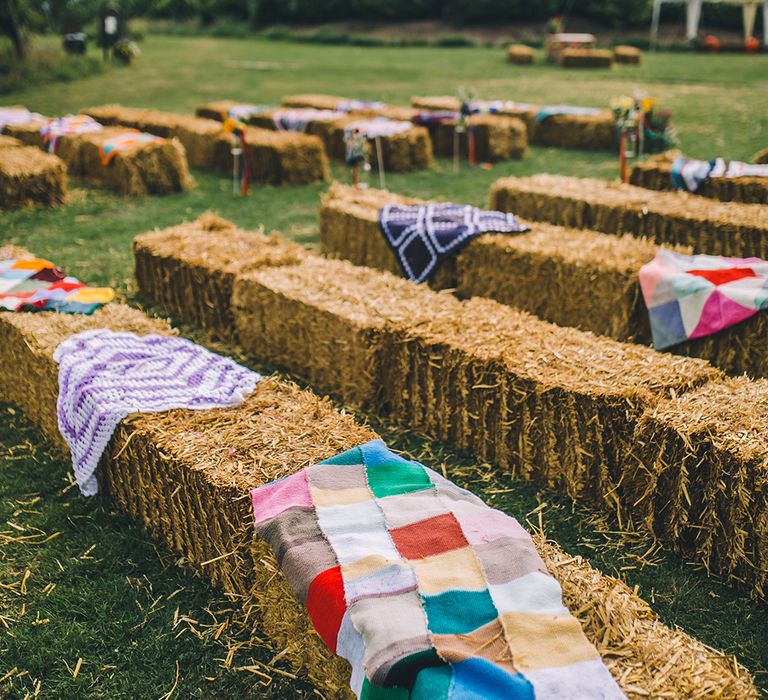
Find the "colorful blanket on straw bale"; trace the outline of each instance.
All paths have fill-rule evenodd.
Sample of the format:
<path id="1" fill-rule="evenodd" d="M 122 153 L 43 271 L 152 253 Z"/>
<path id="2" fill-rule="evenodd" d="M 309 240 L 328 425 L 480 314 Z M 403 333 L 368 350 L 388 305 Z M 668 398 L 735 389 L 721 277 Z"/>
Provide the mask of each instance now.
<path id="1" fill-rule="evenodd" d="M 460 119 L 460 114 L 458 111 L 446 110 L 437 110 L 433 111 L 424 111 L 414 114 L 411 118 L 412 123 L 423 126 L 431 126 L 443 123 L 449 121 L 454 121 Z"/>
<path id="2" fill-rule="evenodd" d="M 695 160 L 680 156 L 673 163 L 671 171 L 671 177 L 673 185 L 676 189 L 695 193 L 703 183 L 711 177 L 726 178 L 751 177 L 768 177 L 768 164 L 751 164 L 738 161 L 726 161 L 723 157 L 708 161 Z"/>
<path id="3" fill-rule="evenodd" d="M 114 298 L 114 291 L 109 288 L 98 288 L 88 287 L 75 278 L 66 276 L 64 272 L 48 260 L 34 258 L 21 260 L 0 260 L 0 310 L 13 311 L 37 310 L 84 314 L 88 315 Z"/>
<path id="4" fill-rule="evenodd" d="M 595 108 L 581 107 L 569 105 L 548 105 L 539 109 L 535 119 L 538 124 L 553 116 L 563 115 L 582 116 L 595 116 L 601 113 L 602 110 Z"/>
<path id="5" fill-rule="evenodd" d="M 343 100 L 336 104 L 336 110 L 344 112 L 367 110 L 379 110 L 385 108 L 385 103 L 378 101 Z"/>
<path id="6" fill-rule="evenodd" d="M 35 121 L 43 120 L 42 115 L 30 111 L 25 108 L 19 107 L 0 107 L 0 131 L 9 126 L 21 126 L 29 124 Z"/>
<path id="7" fill-rule="evenodd" d="M 649 314 L 654 347 L 660 349 L 666 348 L 689 339 L 710 335 L 740 322 L 768 307 L 768 262 L 757 258 L 732 258 L 704 255 L 689 256 L 662 249 L 657 254 L 654 260 L 642 267 L 639 274 L 641 287 Z"/>
<path id="8" fill-rule="evenodd" d="M 73 335 L 58 346 L 53 357 L 59 366 L 58 426 L 71 452 L 75 477 L 82 493 L 87 496 L 97 493 L 96 469 L 101 456 L 120 421 L 131 413 L 159 412 L 177 408 L 210 409 L 240 404 L 262 377 L 227 358 L 217 355 L 186 339 L 154 335 L 140 336 L 130 333 L 118 333 L 105 329 L 96 329 Z"/>
<path id="9" fill-rule="evenodd" d="M 332 121 L 344 117 L 345 113 L 339 110 L 326 110 L 310 108 L 292 108 L 290 109 L 281 109 L 276 111 L 273 116 L 275 125 L 278 130 L 297 131 L 304 132 L 311 121 Z"/>
<path id="10" fill-rule="evenodd" d="M 520 233 L 529 230 L 514 214 L 481 210 L 473 206 L 447 203 L 422 205 L 388 205 L 379 210 L 378 222 L 385 239 L 395 254 L 407 278 L 418 283 L 428 280 L 445 258 L 456 253 L 474 237 L 488 232 L 507 233 Z"/>
<path id="11" fill-rule="evenodd" d="M 392 120 L 385 117 L 376 117 L 376 118 L 361 120 L 350 123 L 345 128 L 346 133 L 356 130 L 363 134 L 370 139 L 378 137 L 387 137 L 396 135 L 409 130 L 412 126 L 411 122 L 407 121 Z"/>
<path id="12" fill-rule="evenodd" d="M 478 100 L 470 103 L 470 108 L 473 113 L 484 113 L 495 114 L 507 110 L 526 110 L 531 109 L 533 105 L 526 103 L 517 103 L 513 101 L 495 100 L 490 101 L 484 100 Z"/>
<path id="13" fill-rule="evenodd" d="M 375 440 L 251 492 L 257 534 L 270 545 L 295 595 L 305 605 L 316 631 L 330 650 L 348 660 L 352 667 L 351 688 L 360 699 L 422 700 L 620 698 L 624 696 L 576 620 L 563 605 L 559 584 L 548 573 L 528 533 L 517 522 L 424 466 L 392 454 L 380 440 Z"/>
<path id="14" fill-rule="evenodd" d="M 103 142 L 100 148 L 100 154 L 101 160 L 104 166 L 108 166 L 117 153 L 134 150 L 142 147 L 148 144 L 161 144 L 165 142 L 165 139 L 151 134 L 134 130 L 129 130 Z"/>
<path id="15" fill-rule="evenodd" d="M 50 152 L 55 152 L 59 137 L 100 131 L 103 129 L 102 125 L 87 115 L 68 115 L 63 117 L 49 120 L 41 127 L 40 133 Z"/>
<path id="16" fill-rule="evenodd" d="M 266 110 L 267 108 L 263 106 L 248 104 L 237 104 L 239 105 L 234 105 L 227 110 L 222 112 L 223 119 L 230 118 L 246 122 L 253 116 Z"/>

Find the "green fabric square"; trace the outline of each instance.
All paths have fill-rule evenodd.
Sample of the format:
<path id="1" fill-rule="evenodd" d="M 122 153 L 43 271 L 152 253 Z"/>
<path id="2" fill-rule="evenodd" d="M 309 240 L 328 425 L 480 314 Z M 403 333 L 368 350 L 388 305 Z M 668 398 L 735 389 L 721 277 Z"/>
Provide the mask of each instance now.
<path id="1" fill-rule="evenodd" d="M 410 693 L 410 700 L 435 700 L 441 698 L 448 698 L 452 679 L 452 671 L 450 666 L 443 666 L 423 669 L 418 675 Z"/>
<path id="2" fill-rule="evenodd" d="M 360 700 L 409 700 L 409 691 L 403 688 L 377 686 L 370 683 L 369 679 L 366 676 L 363 681 L 363 685 L 360 696 Z"/>
<path id="3" fill-rule="evenodd" d="M 440 594 L 423 597 L 425 611 L 427 618 L 429 631 L 434 634 L 465 634 L 473 631 L 489 623 L 499 616 L 491 598 L 489 591 L 486 589 L 481 591 L 450 590 Z"/>
<path id="4" fill-rule="evenodd" d="M 426 668 L 436 666 L 444 666 L 445 662 L 440 658 L 435 648 L 430 648 L 418 651 L 401 658 L 391 669 L 387 675 L 386 683 L 392 683 L 404 687 L 412 687 L 418 674 Z"/>
<path id="5" fill-rule="evenodd" d="M 369 487 L 376 498 L 404 494 L 426 489 L 434 488 L 425 469 L 417 463 L 402 461 L 378 465 L 374 467 L 367 467 L 366 471 Z"/>
<path id="6" fill-rule="evenodd" d="M 357 446 L 319 463 L 321 464 L 336 465 L 359 465 L 363 464 L 362 454 L 359 446 Z"/>

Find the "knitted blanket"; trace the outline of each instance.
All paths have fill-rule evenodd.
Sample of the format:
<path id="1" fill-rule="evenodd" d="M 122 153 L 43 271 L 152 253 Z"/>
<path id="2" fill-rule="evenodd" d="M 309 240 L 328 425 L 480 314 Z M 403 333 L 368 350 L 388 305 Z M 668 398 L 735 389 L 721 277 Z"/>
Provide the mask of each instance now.
<path id="1" fill-rule="evenodd" d="M 114 291 L 109 288 L 96 288 L 88 287 L 75 278 L 66 276 L 64 272 L 48 260 L 34 258 L 21 260 L 0 260 L 0 310 L 13 311 L 36 310 L 54 311 L 66 313 L 92 314 L 98 307 L 114 299 Z"/>
<path id="2" fill-rule="evenodd" d="M 430 700 L 590 698 L 615 699 L 624 696 L 576 620 L 563 605 L 559 584 L 548 573 L 528 533 L 517 522 L 424 466 L 392 454 L 380 440 L 375 440 L 251 492 L 257 534 L 269 543 L 295 595 L 305 606 L 319 636 L 330 650 L 348 660 L 352 667 L 351 687 L 359 699 Z"/>
<path id="3" fill-rule="evenodd" d="M 247 122 L 251 117 L 264 111 L 266 107 L 257 105 L 247 104 L 240 104 L 231 106 L 226 112 L 222 112 L 223 119 L 232 118 L 240 121 Z"/>
<path id="4" fill-rule="evenodd" d="M 83 495 L 94 495 L 98 490 L 96 471 L 99 460 L 120 421 L 131 413 L 159 412 L 177 408 L 210 409 L 239 404 L 262 377 L 227 358 L 216 355 L 186 339 L 153 335 L 140 337 L 130 333 L 118 333 L 105 329 L 96 329 L 73 335 L 58 346 L 53 357 L 59 366 L 58 426 L 71 452 L 75 477 Z"/>
<path id="5" fill-rule="evenodd" d="M 574 106 L 570 105 L 548 105 L 539 109 L 535 119 L 536 123 L 540 123 L 553 116 L 562 115 L 585 116 L 595 116 L 601 113 L 601 109 Z"/>
<path id="6" fill-rule="evenodd" d="M 412 128 L 411 122 L 394 120 L 383 117 L 377 117 L 375 118 L 356 121 L 349 124 L 345 127 L 345 134 L 356 130 L 360 132 L 370 139 L 378 137 L 386 137 L 393 136 L 406 131 Z"/>
<path id="7" fill-rule="evenodd" d="M 109 139 L 101 144 L 100 151 L 101 160 L 104 166 L 108 166 L 117 153 L 139 149 L 149 144 L 161 144 L 165 142 L 165 139 L 151 134 L 134 130 L 130 130 Z"/>
<path id="8" fill-rule="evenodd" d="M 673 163 L 671 171 L 671 177 L 673 185 L 676 189 L 695 193 L 703 183 L 711 177 L 726 178 L 751 177 L 768 177 L 768 164 L 751 164 L 738 161 L 727 161 L 721 157 L 710 161 L 695 160 L 680 156 Z"/>
<path id="9" fill-rule="evenodd" d="M 430 126 L 440 124 L 449 121 L 457 121 L 460 117 L 459 111 L 443 110 L 436 110 L 434 111 L 424 111 L 414 114 L 411 118 L 412 123 L 423 126 Z"/>
<path id="10" fill-rule="evenodd" d="M 654 260 L 642 267 L 639 274 L 641 287 L 649 314 L 654 347 L 660 349 L 666 348 L 689 339 L 710 335 L 744 320 L 768 307 L 768 262 L 757 258 L 743 259 L 704 255 L 689 256 L 666 250 L 660 250 Z"/>
<path id="11" fill-rule="evenodd" d="M 63 117 L 49 120 L 41 127 L 40 133 L 48 147 L 49 152 L 55 153 L 59 137 L 100 131 L 103 129 L 102 125 L 87 115 L 68 115 Z"/>
<path id="12" fill-rule="evenodd" d="M 344 117 L 345 113 L 341 111 L 315 109 L 313 108 L 294 108 L 290 109 L 282 109 L 275 111 L 273 117 L 275 125 L 278 130 L 298 131 L 305 132 L 309 123 L 313 121 L 332 121 Z"/>
<path id="13" fill-rule="evenodd" d="M 379 110 L 385 108 L 385 103 L 378 101 L 343 100 L 336 104 L 336 110 L 344 112 L 367 110 Z"/>
<path id="14" fill-rule="evenodd" d="M 25 108 L 17 107 L 0 107 L 0 132 L 8 126 L 23 126 L 43 119 L 42 115 L 30 111 Z"/>
<path id="15" fill-rule="evenodd" d="M 407 278 L 420 283 L 429 279 L 444 259 L 455 254 L 474 237 L 487 232 L 518 233 L 530 230 L 514 214 L 481 210 L 472 206 L 448 203 L 410 206 L 400 205 L 388 205 L 379 210 L 378 222 L 385 239 L 395 254 Z"/>

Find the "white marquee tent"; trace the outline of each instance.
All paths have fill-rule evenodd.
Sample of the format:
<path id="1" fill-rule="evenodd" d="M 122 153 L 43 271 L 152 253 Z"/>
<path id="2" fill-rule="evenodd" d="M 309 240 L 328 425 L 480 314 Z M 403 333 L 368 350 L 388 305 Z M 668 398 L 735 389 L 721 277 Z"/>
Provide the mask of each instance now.
<path id="1" fill-rule="evenodd" d="M 763 15 L 764 43 L 768 46 L 768 0 L 654 0 L 651 29 L 651 45 L 655 48 L 658 38 L 659 20 L 662 3 L 684 3 L 686 7 L 686 37 L 689 41 L 697 37 L 702 7 L 705 2 L 715 3 L 716 2 L 742 6 L 744 33 L 745 40 L 753 36 L 758 10 L 762 5 Z"/>

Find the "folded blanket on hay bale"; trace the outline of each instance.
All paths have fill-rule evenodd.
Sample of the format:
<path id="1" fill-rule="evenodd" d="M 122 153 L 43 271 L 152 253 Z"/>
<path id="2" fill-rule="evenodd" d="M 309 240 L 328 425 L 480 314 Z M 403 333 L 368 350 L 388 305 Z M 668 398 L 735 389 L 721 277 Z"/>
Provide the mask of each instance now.
<path id="1" fill-rule="evenodd" d="M 613 60 L 613 54 L 610 50 L 592 49 L 566 48 L 561 51 L 559 55 L 559 64 L 565 68 L 611 68 Z"/>
<path id="2" fill-rule="evenodd" d="M 221 122 L 152 110 L 123 107 L 119 105 L 107 105 L 88 109 L 83 111 L 105 125 L 117 125 L 133 128 L 167 138 L 176 137 L 185 147 L 190 166 L 231 175 L 233 164 L 232 148 L 235 142 L 234 135 L 225 133 Z M 249 128 L 246 135 L 250 151 L 251 181 L 260 183 L 275 184 L 304 184 L 329 179 L 329 166 L 322 144 L 319 140 L 311 136 L 295 133 L 275 133 L 263 129 Z"/>
<path id="3" fill-rule="evenodd" d="M 696 194 L 719 200 L 758 204 L 768 204 L 768 177 L 744 176 L 740 177 L 709 177 L 696 188 Z M 669 191 L 677 189 L 673 180 L 673 165 L 680 152 L 668 152 L 651 157 L 643 162 L 633 165 L 630 176 L 630 184 L 654 190 Z"/>
<path id="4" fill-rule="evenodd" d="M 140 196 L 183 191 L 191 188 L 192 180 L 189 172 L 185 148 L 177 139 L 170 137 L 161 142 L 136 143 L 132 147 L 114 152 L 108 164 L 104 163 L 104 146 L 126 134 L 126 128 L 114 126 L 87 133 L 61 136 L 57 138 L 55 152 L 66 164 L 69 175 L 95 185 L 104 186 L 130 196 Z M 39 121 L 17 126 L 9 126 L 6 132 L 26 143 L 47 150 L 49 146 L 39 131 L 46 121 Z"/>
<path id="5" fill-rule="evenodd" d="M 651 340 L 648 312 L 639 285 L 639 273 L 642 267 L 654 259 L 660 248 L 648 240 L 627 235 L 612 235 L 527 221 L 530 231 L 517 235 L 484 235 L 476 238 L 453 257 L 442 262 L 429 284 L 435 289 L 456 289 L 460 297 L 486 297 L 533 313 L 547 321 L 592 332 L 619 340 L 649 344 Z M 324 197 L 319 213 L 319 225 L 323 254 L 402 276 L 402 268 L 381 234 L 378 218 L 379 209 L 388 204 L 419 205 L 427 202 L 375 189 L 362 190 L 334 183 Z M 734 375 L 746 373 L 753 377 L 768 376 L 768 351 L 763 340 L 768 329 L 768 315 L 760 313 L 715 334 L 688 340 L 669 349 L 676 354 L 701 358 Z M 685 254 L 692 253 L 690 248 L 679 246 L 672 249 Z"/>
<path id="6" fill-rule="evenodd" d="M 67 169 L 65 163 L 57 156 L 42 152 L 36 148 L 24 145 L 21 141 L 5 136 L 0 136 L 0 208 L 9 209 L 30 206 L 58 206 L 65 200 L 67 192 Z"/>
<path id="7" fill-rule="evenodd" d="M 734 257 L 757 257 L 768 260 L 768 207 L 753 204 L 725 203 L 682 192 L 656 192 L 635 186 L 602 180 L 543 174 L 525 178 L 508 177 L 497 180 L 492 187 L 489 202 L 491 208 L 515 213 L 522 217 L 578 228 L 587 228 L 613 234 L 627 233 L 652 240 L 659 244 L 670 246 L 688 246 L 696 253 Z"/>
<path id="8" fill-rule="evenodd" d="M 352 403 L 364 403 L 436 438 L 445 440 L 512 471 L 521 478 L 535 479 L 599 507 L 618 510 L 623 523 L 633 522 L 636 485 L 627 479 L 646 481 L 642 472 L 653 467 L 634 464 L 638 422 L 664 397 L 680 395 L 708 382 L 719 381 L 722 375 L 704 362 L 689 360 L 555 326 L 486 299 L 464 301 L 371 270 L 309 256 L 301 264 L 259 269 L 236 277 L 232 304 L 240 343 L 255 356 L 291 370 L 324 391 L 329 391 Z M 762 573 L 754 568 L 755 553 L 747 552 L 735 577 L 760 594 Z M 728 548 L 728 534 L 708 520 L 695 523 Z M 740 527 L 750 533 L 762 526 L 746 519 Z M 717 569 L 719 562 L 707 562 L 711 569 L 729 577 L 733 572 Z M 715 484 L 721 476 L 714 467 L 708 471 Z M 184 265 L 184 251 L 176 249 L 179 265 Z M 691 558 L 708 555 L 691 551 Z M 698 495 L 692 494 L 695 512 Z"/>
<path id="9" fill-rule="evenodd" d="M 276 378 L 266 378 L 240 406 L 210 411 L 177 410 L 165 413 L 128 416 L 120 424 L 102 462 L 99 477 L 101 487 L 117 506 L 142 522 L 154 536 L 212 581 L 241 601 L 245 617 L 257 623 L 290 665 L 332 698 L 349 698 L 349 665 L 329 653 L 312 630 L 308 617 L 289 589 L 266 542 L 252 536 L 253 512 L 245 495 L 250 488 L 290 474 L 377 437 L 311 393 Z M 757 698 L 750 674 L 733 660 L 662 624 L 643 600 L 620 581 L 600 574 L 579 557 L 571 557 L 539 536 L 535 544 L 548 569 L 562 587 L 564 604 L 571 610 L 628 697 L 638 698 L 661 692 L 677 698 L 710 694 L 725 698 Z M 0 314 L 0 398 L 19 406 L 56 446 L 66 453 L 66 446 L 57 427 L 56 409 L 58 374 L 52 353 L 61 342 L 76 333 L 101 327 L 123 332 L 173 334 L 166 324 L 120 304 L 110 304 L 89 317 L 54 314 Z M 0 255 L 19 255 L 19 251 L 0 251 Z"/>
<path id="10" fill-rule="evenodd" d="M 513 117 L 523 120 L 526 124 L 529 144 L 561 148 L 593 150 L 613 150 L 615 145 L 615 127 L 613 113 L 609 110 L 602 110 L 596 115 L 555 114 L 542 121 L 535 119 L 542 108 L 532 104 L 499 101 L 493 102 L 478 101 L 477 106 L 482 110 L 491 109 L 490 114 L 502 117 Z M 453 97 L 439 96 L 437 97 L 411 97 L 411 103 L 413 107 L 430 110 L 458 110 L 460 106 L 459 100 Z"/>

